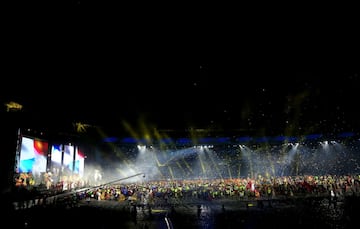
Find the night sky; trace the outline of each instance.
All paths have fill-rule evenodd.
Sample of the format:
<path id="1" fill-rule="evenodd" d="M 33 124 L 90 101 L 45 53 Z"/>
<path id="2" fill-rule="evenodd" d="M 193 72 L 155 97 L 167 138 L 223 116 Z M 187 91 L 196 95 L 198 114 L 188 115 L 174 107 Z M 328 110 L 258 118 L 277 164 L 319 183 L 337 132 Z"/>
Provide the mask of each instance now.
<path id="1" fill-rule="evenodd" d="M 99 70 L 90 77 L 72 81 L 69 75 L 66 80 L 29 79 L 21 80 L 18 88 L 7 93 L 5 101 L 15 101 L 23 105 L 23 109 L 20 113 L 25 125 L 47 127 L 63 129 L 67 126 L 71 132 L 74 123 L 78 122 L 102 128 L 107 134 L 123 136 L 127 125 L 139 130 L 143 128 L 184 132 L 190 129 L 201 129 L 211 132 L 232 135 L 275 136 L 280 135 L 296 136 L 317 133 L 329 134 L 347 132 L 358 132 L 360 127 L 359 114 L 356 102 L 360 92 L 360 78 L 357 72 L 299 72 L 295 71 L 261 72 L 242 71 L 238 66 L 214 63 L 202 64 L 197 70 L 193 64 L 153 64 L 149 65 L 136 63 L 131 65 L 111 67 L 105 71 Z M 85 74 L 92 74 L 89 70 Z"/>
<path id="2" fill-rule="evenodd" d="M 301 135 L 312 133 L 327 133 L 358 132 L 360 128 L 359 112 L 357 106 L 360 90 L 360 79 L 358 71 L 324 70 L 308 71 L 307 67 L 278 65 L 269 68 L 275 60 L 256 57 L 260 50 L 246 61 L 239 61 L 230 55 L 226 58 L 208 56 L 200 59 L 199 67 L 194 64 L 193 51 L 182 50 L 174 38 L 176 34 L 164 36 L 150 36 L 158 33 L 150 23 L 144 21 L 131 25 L 122 19 L 117 23 L 93 18 L 85 21 L 80 15 L 80 1 L 73 1 L 70 5 L 63 4 L 60 9 L 51 4 L 48 9 L 57 9 L 54 15 L 52 10 L 43 11 L 39 9 L 33 14 L 24 6 L 11 8 L 12 15 L 4 25 L 4 41 L 7 45 L 3 47 L 2 78 L 0 97 L 2 104 L 12 101 L 22 104 L 24 109 L 7 114 L 19 116 L 21 125 L 55 130 L 74 131 L 74 123 L 81 123 L 100 128 L 110 135 L 126 135 L 125 125 L 137 129 L 144 128 L 184 132 L 190 129 L 201 129 L 224 135 L 252 135 L 256 136 Z M 5 104 L 0 111 L 6 113 Z"/>

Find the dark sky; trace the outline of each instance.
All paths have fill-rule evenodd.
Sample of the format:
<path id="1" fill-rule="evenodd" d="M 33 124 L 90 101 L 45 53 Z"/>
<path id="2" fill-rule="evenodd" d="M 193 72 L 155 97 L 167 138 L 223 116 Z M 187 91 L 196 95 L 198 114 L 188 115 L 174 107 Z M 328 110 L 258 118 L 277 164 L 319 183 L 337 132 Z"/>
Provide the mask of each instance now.
<path id="1" fill-rule="evenodd" d="M 21 116 L 25 124 L 57 128 L 72 128 L 71 123 L 78 122 L 101 127 L 110 134 L 117 134 L 124 131 L 124 122 L 135 128 L 147 127 L 168 130 L 186 130 L 190 128 L 225 131 L 242 135 L 276 135 L 280 134 L 295 135 L 320 132 L 332 132 L 355 131 L 360 130 L 359 112 L 357 106 L 360 90 L 360 80 L 359 73 L 351 69 L 344 71 L 330 70 L 331 66 L 324 70 L 309 71 L 305 68 L 277 64 L 269 68 L 275 60 L 270 56 L 258 58 L 259 50 L 247 60 L 232 58 L 231 52 L 227 58 L 198 55 L 194 49 L 181 50 L 176 34 L 157 36 L 154 26 L 145 22 L 130 25 L 122 20 L 118 23 L 107 23 L 94 17 L 85 20 L 81 15 L 79 2 L 73 0 L 72 5 L 63 5 L 55 10 L 54 5 L 49 5 L 48 10 L 34 15 L 24 6 L 12 9 L 13 14 L 4 23 L 4 40 L 2 69 L 1 102 L 15 101 L 23 105 Z M 199 67 L 194 63 L 200 60 Z"/>
<path id="2" fill-rule="evenodd" d="M 52 69 L 49 68 L 49 78 L 37 78 L 17 79 L 6 94 L 6 101 L 16 101 L 24 106 L 22 113 L 26 120 L 33 121 L 42 126 L 48 125 L 62 128 L 78 122 L 101 127 L 108 135 L 124 134 L 124 123 L 139 131 L 145 127 L 151 129 L 184 131 L 190 128 L 218 131 L 225 131 L 225 134 L 250 135 L 300 135 L 312 133 L 327 133 L 358 132 L 360 127 L 359 113 L 356 102 L 360 92 L 360 78 L 357 72 L 329 72 L 265 71 L 245 71 L 239 66 L 216 63 L 201 64 L 199 68 L 191 63 L 163 63 L 148 64 L 139 62 L 131 64 L 112 66 L 105 70 L 97 69 L 97 71 L 79 70 L 79 79 L 71 79 L 73 75 L 51 78 Z"/>

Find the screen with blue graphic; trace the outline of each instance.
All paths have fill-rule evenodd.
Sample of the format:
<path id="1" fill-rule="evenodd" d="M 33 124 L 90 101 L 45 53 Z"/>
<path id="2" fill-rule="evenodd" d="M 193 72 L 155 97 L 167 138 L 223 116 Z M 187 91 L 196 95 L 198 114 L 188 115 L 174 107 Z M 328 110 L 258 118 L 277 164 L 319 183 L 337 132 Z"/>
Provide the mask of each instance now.
<path id="1" fill-rule="evenodd" d="M 27 137 L 22 137 L 21 140 L 20 161 L 19 172 L 22 173 L 26 173 L 31 172 L 34 174 L 39 174 L 43 172 L 46 172 L 47 166 L 48 143 L 47 141 L 39 140 L 33 138 Z"/>

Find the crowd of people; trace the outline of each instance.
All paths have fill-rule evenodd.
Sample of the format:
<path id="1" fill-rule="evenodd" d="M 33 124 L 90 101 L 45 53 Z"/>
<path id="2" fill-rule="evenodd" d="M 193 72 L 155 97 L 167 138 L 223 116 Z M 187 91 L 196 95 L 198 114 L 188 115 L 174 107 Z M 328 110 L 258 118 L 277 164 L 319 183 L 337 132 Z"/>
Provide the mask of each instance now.
<path id="1" fill-rule="evenodd" d="M 70 200 L 72 205 L 75 197 L 76 201 L 84 200 L 111 201 L 126 201 L 131 204 L 142 206 L 168 205 L 180 201 L 190 202 L 193 201 L 211 201 L 224 199 L 231 200 L 269 200 L 315 196 L 336 199 L 352 195 L 360 196 L 360 174 L 339 176 L 335 175 L 314 176 L 310 175 L 302 176 L 266 177 L 234 179 L 210 179 L 188 180 L 163 180 L 133 183 L 113 184 L 103 185 L 95 187 L 80 187 L 76 189 L 61 192 L 57 191 L 39 196 L 34 196 L 25 203 L 21 203 L 21 207 L 42 204 L 52 204 Z"/>
<path id="2" fill-rule="evenodd" d="M 139 170 L 145 168 L 136 163 L 144 161 L 149 164 L 157 162 L 147 173 L 147 179 L 140 179 L 134 182 L 125 180 L 117 183 L 107 183 L 104 176 L 97 170 L 97 174 L 101 175 L 96 185 L 86 177 L 63 175 L 56 183 L 49 173 L 44 174 L 44 180 L 37 187 L 32 181 L 31 174 L 20 174 L 15 183 L 17 189 L 35 190 L 35 194 L 31 196 L 32 205 L 40 203 L 52 203 L 57 201 L 59 195 L 63 196 L 67 193 L 75 195 L 77 200 L 87 199 L 123 201 L 128 200 L 132 203 L 144 205 L 149 204 L 165 204 L 175 200 L 204 200 L 208 201 L 222 199 L 245 200 L 249 198 L 267 199 L 304 197 L 308 195 L 323 196 L 338 198 L 348 195 L 358 195 L 360 191 L 360 167 L 359 140 L 347 144 L 329 145 L 325 147 L 320 144 L 316 147 L 292 145 L 286 146 L 282 145 L 264 146 L 253 149 L 235 146 L 212 147 L 205 150 L 199 147 L 192 147 L 186 150 L 175 150 L 160 152 L 153 149 L 147 151 L 141 160 L 134 147 L 129 147 L 121 149 L 129 164 Z M 45 190 L 40 196 L 39 190 Z M 239 174 L 246 174 L 244 177 Z M 111 169 L 111 165 L 107 166 Z"/>

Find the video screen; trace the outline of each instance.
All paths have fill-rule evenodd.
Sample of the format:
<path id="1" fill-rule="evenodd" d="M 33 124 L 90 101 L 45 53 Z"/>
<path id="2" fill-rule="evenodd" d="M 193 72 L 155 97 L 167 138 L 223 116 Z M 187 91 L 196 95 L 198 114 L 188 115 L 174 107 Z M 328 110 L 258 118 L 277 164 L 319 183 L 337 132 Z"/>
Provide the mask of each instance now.
<path id="1" fill-rule="evenodd" d="M 60 144 L 54 144 L 56 145 L 52 145 L 51 150 L 51 166 L 54 167 L 60 167 L 62 163 L 62 145 Z"/>
<path id="2" fill-rule="evenodd" d="M 59 172 L 61 171 L 62 165 L 63 149 L 63 145 L 61 144 L 55 144 L 51 146 L 51 166 L 50 164 L 52 174 L 54 177 L 54 178 L 58 179 L 59 177 Z"/>
<path id="3" fill-rule="evenodd" d="M 76 147 L 75 152 L 75 163 L 74 172 L 80 175 L 80 177 L 83 177 L 84 173 L 84 168 L 85 156 L 83 152 L 78 148 L 80 147 Z"/>
<path id="4" fill-rule="evenodd" d="M 75 170 L 74 169 L 74 153 L 75 147 L 72 145 L 64 145 L 63 165 L 63 166 L 71 171 Z"/>
<path id="5" fill-rule="evenodd" d="M 45 141 L 23 136 L 21 139 L 20 160 L 19 171 L 21 173 L 26 173 L 31 172 L 36 175 L 37 174 L 41 174 L 42 172 L 46 172 L 47 166 L 48 143 L 49 142 Z"/>

